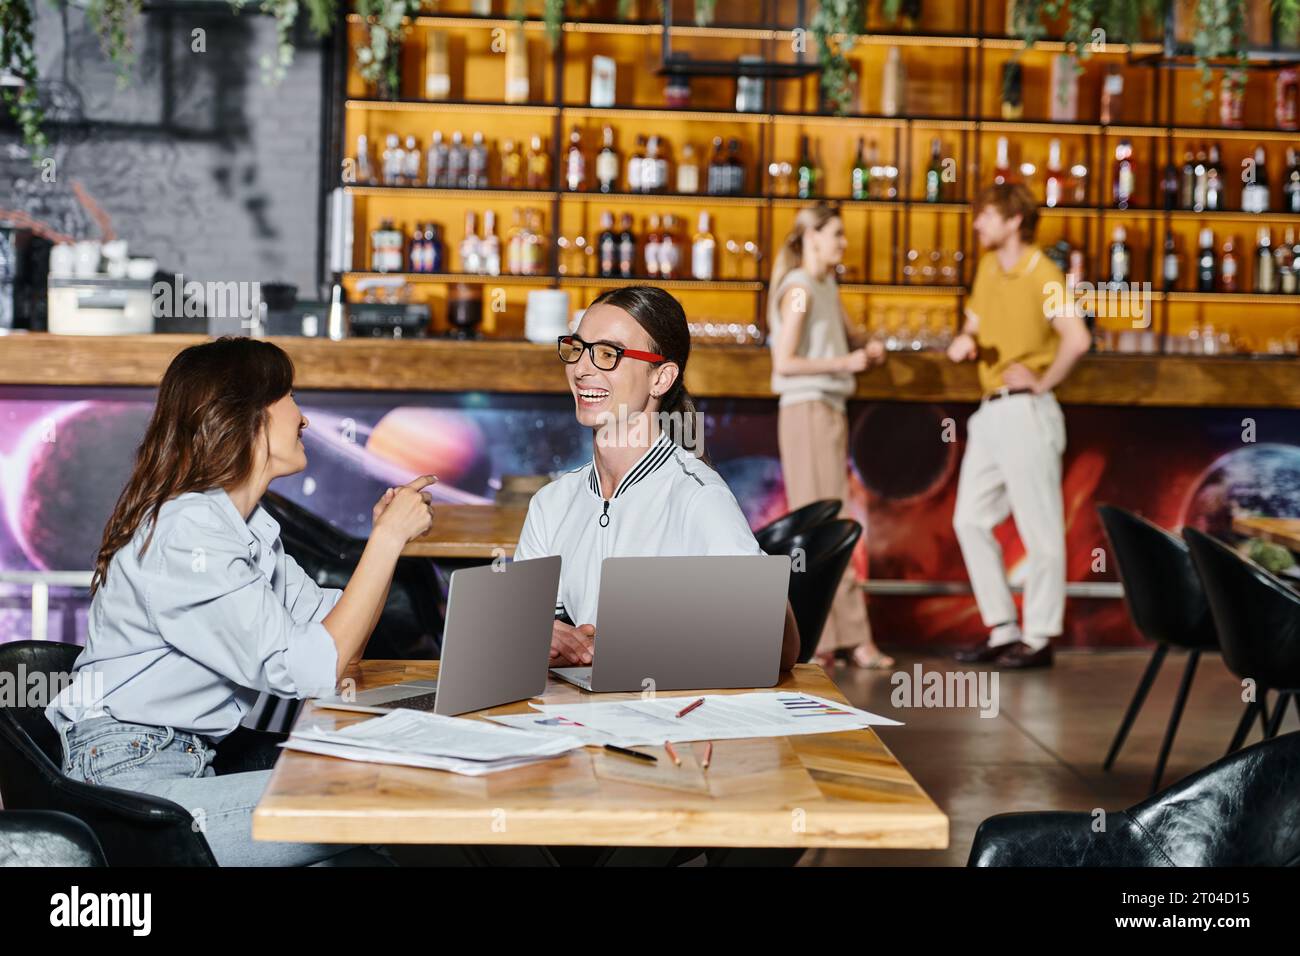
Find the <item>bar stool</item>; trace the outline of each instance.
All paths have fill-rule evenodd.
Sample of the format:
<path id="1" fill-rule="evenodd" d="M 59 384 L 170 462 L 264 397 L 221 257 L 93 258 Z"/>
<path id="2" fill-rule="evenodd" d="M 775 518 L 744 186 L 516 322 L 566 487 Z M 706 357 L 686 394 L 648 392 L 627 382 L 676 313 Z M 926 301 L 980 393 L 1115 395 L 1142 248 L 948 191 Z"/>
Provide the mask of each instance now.
<path id="1" fill-rule="evenodd" d="M 836 518 L 842 509 L 842 502 L 838 499 L 824 499 L 816 501 L 783 515 L 757 531 L 755 537 L 764 552 L 770 554 L 785 554 L 781 543 L 794 535 Z"/>
<path id="2" fill-rule="evenodd" d="M 1099 505 L 1098 511 L 1113 551 L 1130 617 L 1141 634 L 1156 645 L 1103 764 L 1103 770 L 1110 771 L 1171 647 L 1187 650 L 1187 660 L 1156 764 L 1150 792 L 1158 791 L 1202 651 L 1218 651 L 1218 641 L 1208 603 L 1186 545 L 1177 537 L 1134 513 L 1111 505 Z"/>
<path id="3" fill-rule="evenodd" d="M 789 599 L 800 634 L 799 663 L 807 663 L 814 654 L 841 580 L 863 527 L 852 519 L 839 519 L 825 522 L 778 542 L 777 554 L 788 554 L 797 562 L 790 572 Z"/>
<path id="4" fill-rule="evenodd" d="M 1184 528 L 1183 533 L 1199 574 L 1214 618 L 1225 663 L 1237 677 L 1256 681 L 1256 696 L 1246 709 L 1228 748 L 1229 755 L 1243 744 L 1257 715 L 1267 740 L 1277 735 L 1288 705 L 1300 690 L 1300 595 L 1264 568 L 1237 553 L 1231 546 L 1192 528 Z M 1275 710 L 1269 716 L 1266 699 L 1270 689 L 1279 692 Z"/>

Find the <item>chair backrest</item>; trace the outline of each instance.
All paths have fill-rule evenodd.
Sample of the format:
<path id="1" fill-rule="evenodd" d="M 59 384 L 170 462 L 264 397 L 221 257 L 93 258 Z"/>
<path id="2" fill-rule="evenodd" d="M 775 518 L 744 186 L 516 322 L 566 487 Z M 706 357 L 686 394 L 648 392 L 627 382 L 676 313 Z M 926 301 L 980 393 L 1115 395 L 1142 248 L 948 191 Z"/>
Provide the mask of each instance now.
<path id="1" fill-rule="evenodd" d="M 0 813 L 0 867 L 101 867 L 107 865 L 100 843 L 86 824 L 71 815 L 54 811 L 35 811 L 5 810 Z"/>
<path id="2" fill-rule="evenodd" d="M 850 519 L 835 519 L 811 528 L 784 540 L 781 553 L 790 555 L 793 561 L 790 576 L 789 599 L 800 632 L 801 646 L 799 662 L 807 662 L 815 652 L 842 576 L 851 558 L 853 549 L 862 533 L 862 526 Z"/>
<path id="3" fill-rule="evenodd" d="M 366 648 L 365 657 L 377 659 L 436 659 L 439 655 L 443 623 L 440 583 L 428 559 L 402 558 L 398 562 L 387 601 Z M 260 503 L 280 525 L 282 545 L 308 575 L 323 587 L 344 588 L 348 582 L 364 548 L 365 542 L 345 534 L 301 506 L 274 492 L 267 492 Z"/>
<path id="4" fill-rule="evenodd" d="M 1207 650 L 1219 647 L 1214 622 L 1200 580 L 1185 543 L 1174 535 L 1136 514 L 1115 506 L 1103 504 L 1097 509 L 1111 545 L 1116 566 L 1124 588 L 1124 597 L 1134 624 L 1147 639 L 1180 647 Z"/>
<path id="5" fill-rule="evenodd" d="M 765 553 L 777 555 L 787 553 L 783 548 L 784 542 L 794 535 L 836 518 L 842 508 L 842 502 L 838 499 L 825 499 L 813 502 L 788 513 L 777 519 L 755 532 L 755 536 Z"/>
<path id="6" fill-rule="evenodd" d="M 0 797 L 6 812 L 13 810 L 51 810 L 67 813 L 83 821 L 94 832 L 110 865 L 216 865 L 204 836 L 195 829 L 192 815 L 175 802 L 137 792 L 79 782 L 62 774 L 62 744 L 44 715 L 44 696 L 32 706 L 0 700 Z M 20 641 L 0 645 L 0 672 L 15 688 L 33 687 L 33 677 L 39 674 L 47 687 L 57 687 L 62 676 L 71 672 L 80 647 L 41 641 Z"/>
<path id="7" fill-rule="evenodd" d="M 1202 582 L 1214 619 L 1225 664 L 1239 677 L 1254 679 L 1263 688 L 1300 690 L 1300 595 L 1259 565 L 1239 554 L 1229 545 L 1193 528 L 1185 528 L 1183 532 Z"/>
<path id="8" fill-rule="evenodd" d="M 1229 755 L 1126 811 L 1173 865 L 1191 867 L 1264 866 L 1300 866 L 1300 775 L 1300 731 L 1275 737 Z"/>

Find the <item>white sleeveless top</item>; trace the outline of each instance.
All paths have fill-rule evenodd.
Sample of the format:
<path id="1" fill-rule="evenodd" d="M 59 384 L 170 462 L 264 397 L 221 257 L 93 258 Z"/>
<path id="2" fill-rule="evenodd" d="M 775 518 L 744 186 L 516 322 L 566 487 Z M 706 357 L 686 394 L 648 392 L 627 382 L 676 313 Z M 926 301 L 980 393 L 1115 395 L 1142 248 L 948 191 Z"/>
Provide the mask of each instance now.
<path id="1" fill-rule="evenodd" d="M 796 355 L 807 358 L 831 358 L 848 355 L 849 346 L 840 306 L 838 285 L 830 272 L 820 281 L 814 280 L 802 267 L 791 270 L 771 294 L 768 318 L 770 332 L 768 345 L 774 349 L 780 333 L 780 300 L 791 287 L 798 286 L 807 291 L 808 299 L 801 337 L 796 347 Z M 856 390 L 855 376 L 851 372 L 807 374 L 783 376 L 774 371 L 771 378 L 771 389 L 780 396 L 780 406 L 786 406 L 808 401 L 823 401 L 843 411 L 847 397 Z"/>

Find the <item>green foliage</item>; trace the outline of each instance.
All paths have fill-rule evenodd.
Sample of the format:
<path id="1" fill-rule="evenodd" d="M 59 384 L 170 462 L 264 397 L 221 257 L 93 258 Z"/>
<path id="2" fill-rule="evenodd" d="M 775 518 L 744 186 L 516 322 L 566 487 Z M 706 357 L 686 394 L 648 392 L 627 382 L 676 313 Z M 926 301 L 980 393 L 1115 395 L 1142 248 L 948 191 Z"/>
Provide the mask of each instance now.
<path id="1" fill-rule="evenodd" d="M 44 118 L 39 103 L 37 85 L 39 79 L 34 48 L 33 10 L 27 0 L 0 0 L 0 67 L 7 67 L 10 73 L 22 81 L 22 87 L 7 86 L 0 87 L 0 97 L 19 126 L 25 143 L 32 149 L 34 162 L 40 160 L 48 143 L 41 126 Z"/>
<path id="2" fill-rule="evenodd" d="M 822 101 L 838 115 L 848 112 L 853 105 L 852 85 L 856 78 L 847 56 L 857 42 L 857 37 L 865 31 L 865 12 L 862 0 L 821 0 L 809 24 L 816 44 L 820 73 L 820 90 Z M 886 9 L 892 1 L 896 11 L 900 0 L 885 0 Z"/>

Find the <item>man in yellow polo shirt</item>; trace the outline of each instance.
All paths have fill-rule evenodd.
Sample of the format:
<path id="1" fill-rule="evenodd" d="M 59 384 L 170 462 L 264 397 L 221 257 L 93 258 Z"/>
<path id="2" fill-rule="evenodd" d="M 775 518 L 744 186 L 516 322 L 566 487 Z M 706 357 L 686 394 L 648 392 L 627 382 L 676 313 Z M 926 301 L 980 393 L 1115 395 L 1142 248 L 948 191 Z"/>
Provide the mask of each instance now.
<path id="1" fill-rule="evenodd" d="M 1039 212 L 1036 198 L 1022 185 L 1000 184 L 984 190 L 974 206 L 974 228 L 984 250 L 967 304 L 963 329 L 950 346 L 948 356 L 955 362 L 977 360 L 983 399 L 969 419 L 967 445 L 960 473 L 953 523 L 988 638 L 980 646 L 956 654 L 962 662 L 991 662 L 1006 669 L 1051 666 L 1053 638 L 1062 633 L 1065 583 L 1065 539 L 1061 485 L 1061 460 L 1065 445 L 1064 419 L 1052 392 L 1090 346 L 1090 334 L 1065 293 L 1065 275 L 1033 242 Z M 1027 553 L 1023 629 L 1019 623 L 994 529 L 1011 514 Z"/>

